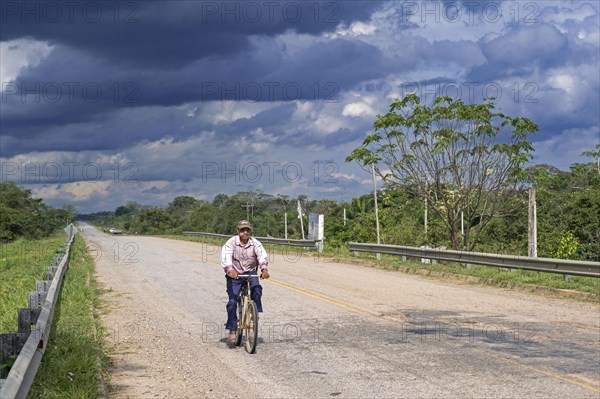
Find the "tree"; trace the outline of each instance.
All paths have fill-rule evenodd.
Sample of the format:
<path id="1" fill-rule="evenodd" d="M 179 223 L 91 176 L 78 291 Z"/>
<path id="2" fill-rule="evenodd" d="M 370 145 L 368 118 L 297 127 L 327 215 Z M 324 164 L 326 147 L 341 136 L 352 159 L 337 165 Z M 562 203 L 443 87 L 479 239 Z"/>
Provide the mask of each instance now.
<path id="1" fill-rule="evenodd" d="M 596 144 L 595 150 L 589 150 L 582 152 L 582 156 L 583 155 L 587 157 L 596 158 L 596 166 L 598 174 L 600 175 L 600 144 Z"/>
<path id="2" fill-rule="evenodd" d="M 194 231 L 213 232 L 216 220 L 218 219 L 218 215 L 216 207 L 213 204 L 200 200 L 197 207 L 192 211 L 190 218 L 190 229 Z"/>
<path id="3" fill-rule="evenodd" d="M 39 238 L 47 236 L 52 233 L 55 229 L 64 227 L 70 211 L 76 212 L 70 205 L 64 209 L 58 209 L 50 208 L 39 199 L 32 198 L 31 190 L 21 189 L 12 182 L 0 183 L 0 241 L 10 241 L 23 236 L 29 238 Z"/>
<path id="4" fill-rule="evenodd" d="M 163 209 L 159 208 L 149 208 L 141 211 L 139 215 L 139 220 L 141 227 L 142 233 L 163 233 L 171 227 L 172 220 L 169 216 Z"/>
<path id="5" fill-rule="evenodd" d="M 373 164 L 377 173 L 387 183 L 405 188 L 427 202 L 431 210 L 440 217 L 446 227 L 452 248 L 458 250 L 461 213 L 464 214 L 465 226 L 461 248 L 472 250 L 487 224 L 496 216 L 499 206 L 505 203 L 525 179 L 524 165 L 529 159 L 533 148 L 527 137 L 539 128 L 528 118 L 511 117 L 495 112 L 493 98 L 481 104 L 464 104 L 461 99 L 454 100 L 446 96 L 437 97 L 431 106 L 421 104 L 420 98 L 413 93 L 401 100 L 397 99 L 390 105 L 390 111 L 384 115 L 378 115 L 374 125 L 374 133 L 367 135 L 361 147 L 357 148 L 346 158 L 347 162 L 355 160 L 365 168 Z"/>
<path id="6" fill-rule="evenodd" d="M 189 225 L 191 214 L 202 202 L 190 196 L 178 196 L 170 203 L 168 205 L 165 211 L 171 219 L 171 222 L 178 230 L 183 231 L 188 223 Z"/>
<path id="7" fill-rule="evenodd" d="M 187 210 L 193 207 L 197 204 L 197 200 L 190 196 L 177 196 L 168 206 L 167 211 L 170 213 L 174 213 L 178 210 Z"/>
<path id="8" fill-rule="evenodd" d="M 130 201 L 126 204 L 128 205 L 120 206 L 115 210 L 115 216 L 118 217 L 128 215 L 135 215 L 139 213 L 142 207 L 142 205 L 135 201 Z"/>
<path id="9" fill-rule="evenodd" d="M 62 208 L 62 209 L 66 214 L 67 215 L 65 220 L 62 221 L 67 223 L 65 225 L 70 223 L 74 221 L 77 217 L 78 213 L 77 208 L 72 204 L 64 204 Z"/>

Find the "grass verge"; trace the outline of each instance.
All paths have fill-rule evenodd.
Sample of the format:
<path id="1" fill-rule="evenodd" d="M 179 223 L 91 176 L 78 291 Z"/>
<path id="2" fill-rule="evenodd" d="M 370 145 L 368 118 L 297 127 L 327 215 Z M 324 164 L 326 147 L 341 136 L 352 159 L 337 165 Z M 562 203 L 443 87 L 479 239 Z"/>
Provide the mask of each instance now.
<path id="1" fill-rule="evenodd" d="M 103 346 L 104 330 L 97 314 L 101 302 L 99 298 L 100 291 L 94 278 L 95 266 L 92 258 L 88 255 L 84 240 L 80 236 L 76 236 L 72 251 L 70 265 L 65 274 L 58 305 L 55 311 L 50 340 L 28 397 L 35 398 L 78 398 L 97 398 L 103 394 L 103 380 L 108 374 L 109 361 Z"/>
<path id="2" fill-rule="evenodd" d="M 63 245 L 65 241 L 64 233 L 46 239 L 38 240 L 27 240 L 21 239 L 15 242 L 6 244 L 0 244 L 0 333 L 17 333 L 18 316 L 17 309 L 28 307 L 28 292 L 36 290 L 36 280 L 41 280 L 46 277 L 47 267 L 54 264 L 52 261 L 57 249 Z"/>

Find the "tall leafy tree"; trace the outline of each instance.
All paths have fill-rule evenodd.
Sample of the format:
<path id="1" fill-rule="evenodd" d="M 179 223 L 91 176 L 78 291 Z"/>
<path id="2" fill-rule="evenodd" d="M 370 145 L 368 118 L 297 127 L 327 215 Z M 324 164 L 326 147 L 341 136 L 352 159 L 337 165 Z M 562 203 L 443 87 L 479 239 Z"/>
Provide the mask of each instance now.
<path id="1" fill-rule="evenodd" d="M 445 224 L 452 248 L 474 249 L 483 230 L 496 215 L 501 204 L 505 204 L 526 177 L 524 167 L 533 149 L 528 137 L 538 129 L 537 125 L 527 118 L 507 116 L 496 111 L 492 98 L 481 104 L 466 104 L 460 99 L 455 100 L 445 96 L 437 97 L 431 106 L 422 103 L 417 95 L 412 94 L 392 103 L 388 114 L 378 115 L 374 125 L 374 132 L 366 137 L 361 147 L 357 148 L 347 157 L 346 162 L 357 161 L 364 166 L 374 165 L 375 171 L 386 183 L 404 187 L 427 201 L 431 209 Z M 461 214 L 465 223 L 462 245 L 459 241 Z"/>

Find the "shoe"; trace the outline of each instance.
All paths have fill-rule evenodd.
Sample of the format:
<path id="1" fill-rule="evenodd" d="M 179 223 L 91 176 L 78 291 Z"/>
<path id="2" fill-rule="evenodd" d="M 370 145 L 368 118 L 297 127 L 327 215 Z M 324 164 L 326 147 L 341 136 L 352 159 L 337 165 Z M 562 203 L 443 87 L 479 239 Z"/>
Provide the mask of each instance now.
<path id="1" fill-rule="evenodd" d="M 229 335 L 229 343 L 233 345 L 235 344 L 236 340 L 236 330 L 230 330 Z"/>

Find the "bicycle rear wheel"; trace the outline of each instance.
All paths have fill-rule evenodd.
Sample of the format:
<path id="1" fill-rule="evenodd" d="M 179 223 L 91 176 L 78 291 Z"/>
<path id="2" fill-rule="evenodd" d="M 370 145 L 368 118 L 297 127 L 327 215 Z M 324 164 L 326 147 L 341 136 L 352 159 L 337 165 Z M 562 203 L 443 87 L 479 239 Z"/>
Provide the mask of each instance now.
<path id="1" fill-rule="evenodd" d="M 255 353 L 256 349 L 258 334 L 258 315 L 256 305 L 254 302 L 250 302 L 247 310 L 246 319 L 246 335 L 245 348 L 247 352 L 251 354 Z"/>
<path id="2" fill-rule="evenodd" d="M 237 327 L 236 333 L 235 346 L 240 346 L 242 340 L 243 328 L 243 303 L 242 296 L 238 299 L 237 308 L 237 314 L 238 318 Z"/>

